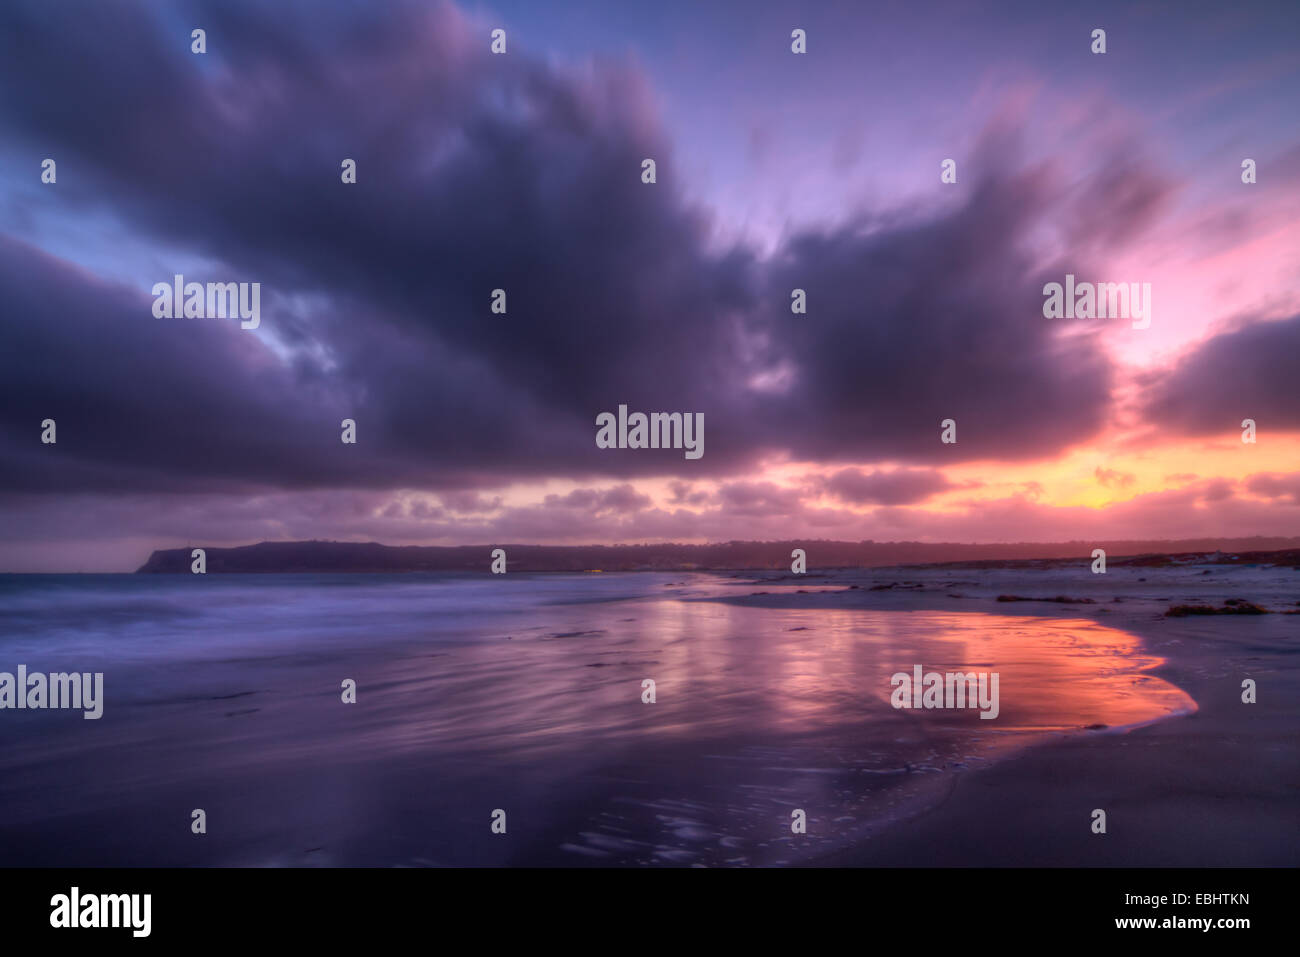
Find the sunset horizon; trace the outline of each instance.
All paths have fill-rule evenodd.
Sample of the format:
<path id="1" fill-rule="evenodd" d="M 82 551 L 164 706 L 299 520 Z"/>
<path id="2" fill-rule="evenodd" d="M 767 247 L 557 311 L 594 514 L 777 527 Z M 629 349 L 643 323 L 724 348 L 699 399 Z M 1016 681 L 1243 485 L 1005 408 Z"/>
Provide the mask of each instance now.
<path id="1" fill-rule="evenodd" d="M 160 22 L 87 10 L 76 20 L 7 9 L 5 60 L 13 72 L 89 36 L 69 70 L 18 99 L 7 86 L 0 265 L 10 292 L 0 458 L 0 571 L 127 568 L 140 552 L 201 539 L 215 547 L 278 539 L 340 538 L 438 546 L 502 539 L 544 544 L 819 537 L 985 542 L 1300 535 L 1300 402 L 1289 373 L 1300 344 L 1300 141 L 1265 118 L 1300 72 L 1296 51 L 1271 38 L 1266 14 L 1219 23 L 1211 46 L 1175 27 L 1095 54 L 1065 26 L 1054 50 L 1022 46 L 1021 30 L 1043 30 L 1052 13 L 1015 27 L 941 3 L 936 14 L 959 24 L 912 86 L 877 89 L 845 47 L 863 13 L 837 7 L 807 17 L 815 55 L 779 57 L 790 31 L 752 29 L 726 60 L 771 62 L 734 90 L 713 25 L 729 5 L 691 14 L 675 3 L 631 51 L 607 20 L 541 19 L 525 5 L 504 4 L 513 42 L 504 58 L 483 42 L 496 20 L 442 3 L 398 3 L 360 45 L 344 42 L 358 11 L 339 3 L 306 25 L 286 6 L 240 45 L 216 44 L 201 61 Z M 700 451 L 601 447 L 602 413 L 698 415 Z M 196 317 L 225 282 L 259 293 L 257 320 Z M 106 138 L 141 116 L 174 116 L 163 166 L 149 138 Z M 692 92 L 701 83 L 729 91 L 726 114 L 710 112 Z M 239 5 L 211 11 L 210 34 L 243 29 Z M 893 8 L 891 34 L 915 37 L 925 17 Z M 1108 14 L 1121 29 L 1145 16 L 1117 5 Z M 63 123 L 74 100 L 101 122 Z M 388 90 L 379 102 L 359 92 L 360 76 Z M 658 162 L 654 183 L 642 182 L 642 156 Z M 42 182 L 42 158 L 54 154 L 56 180 Z M 1199 53 L 1194 76 L 1182 77 L 1188 46 Z"/>

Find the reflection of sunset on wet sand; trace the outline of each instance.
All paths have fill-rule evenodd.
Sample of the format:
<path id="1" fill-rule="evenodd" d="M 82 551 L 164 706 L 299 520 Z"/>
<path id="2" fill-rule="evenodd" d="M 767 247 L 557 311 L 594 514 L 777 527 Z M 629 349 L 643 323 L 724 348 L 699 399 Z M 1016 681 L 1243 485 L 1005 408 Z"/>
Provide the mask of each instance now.
<path id="1" fill-rule="evenodd" d="M 530 775 L 572 777 L 603 794 L 594 820 L 570 822 L 584 837 L 563 842 L 577 860 L 760 863 L 789 859 L 790 848 L 778 849 L 744 836 L 761 833 L 774 808 L 812 804 L 820 809 L 818 829 L 801 846 L 809 854 L 861 838 L 925 808 L 950 790 L 953 774 L 1009 756 L 1054 732 L 1094 734 L 1196 710 L 1190 696 L 1146 672 L 1160 663 L 1132 635 L 1088 621 L 953 612 L 762 608 L 699 599 L 680 597 L 569 605 L 547 611 L 561 616 L 507 642 L 477 642 L 422 665 L 411 661 L 394 680 L 407 690 L 378 712 L 361 745 L 367 752 L 451 757 L 467 765 L 526 767 Z M 890 675 L 919 664 L 927 671 L 998 672 L 1001 710 L 996 720 L 981 720 L 978 710 L 897 710 L 890 706 Z M 656 702 L 643 705 L 640 688 L 647 677 L 655 680 Z M 679 846 L 672 821 L 699 837 Z"/>
<path id="2" fill-rule="evenodd" d="M 979 741 L 1070 729 L 1128 727 L 1195 710 L 1195 703 L 1178 688 L 1145 673 L 1160 660 L 1143 653 L 1136 637 L 1089 621 L 940 612 L 758 610 L 714 602 L 666 601 L 633 605 L 635 617 L 606 632 L 607 620 L 593 618 L 573 627 L 584 633 L 513 642 L 509 667 L 493 645 L 464 650 L 426 676 L 406 671 L 403 681 L 429 682 L 429 699 L 441 703 L 398 736 L 387 721 L 372 745 L 381 748 L 421 747 L 431 739 L 472 748 L 502 746 L 519 753 L 563 747 L 569 735 L 608 742 L 753 733 L 808 735 L 851 726 L 868 729 L 903 719 Z M 977 709 L 894 711 L 890 705 L 890 675 L 917 665 L 939 672 L 997 672 L 1000 676 L 1000 712 L 995 721 L 981 721 Z M 657 682 L 654 721 L 628 704 L 646 676 Z M 491 703 L 477 695 L 490 688 Z"/>
<path id="3" fill-rule="evenodd" d="M 108 680 L 133 694 L 114 698 L 94 742 L 52 728 L 42 737 L 19 738 L 7 758 L 62 786 L 69 756 L 104 789 L 140 806 L 139 829 L 150 830 L 149 803 L 198 786 L 235 798 L 255 791 L 294 841 L 313 848 L 329 833 L 331 862 L 489 863 L 506 853 L 515 862 L 760 864 L 807 860 L 869 838 L 942 802 L 964 770 L 994 765 L 1057 732 L 1079 737 L 1196 710 L 1187 694 L 1148 673 L 1158 663 L 1132 635 L 1084 620 L 937 610 L 754 607 L 727 601 L 737 589 L 710 575 L 649 573 L 617 576 L 517 576 L 505 583 L 466 576 L 219 577 L 200 586 L 182 576 L 137 578 L 119 595 L 89 581 L 61 594 L 72 635 L 110 607 L 120 611 Z M 926 671 L 995 672 L 1001 677 L 997 719 L 981 719 L 979 710 L 896 710 L 890 703 L 891 675 L 919 665 Z M 13 654 L 49 656 L 67 638 L 32 629 L 23 609 L 43 600 L 38 582 L 10 594 Z M 483 808 L 508 806 L 527 820 L 528 844 L 479 846 L 453 837 L 478 830 Z M 254 829 L 235 835 L 223 861 L 267 861 L 287 839 Z M 70 807 L 30 804 L 13 826 L 36 835 L 77 811 Z M 805 808 L 813 825 L 794 845 L 788 839 L 791 808 Z M 336 690 L 342 675 L 357 681 L 357 705 L 340 707 Z M 161 609 L 186 608 L 183 639 Z M 834 601 L 839 594 L 771 596 L 771 600 Z M 189 861 L 189 845 L 159 859 Z M 646 680 L 654 681 L 655 702 L 642 700 Z"/>

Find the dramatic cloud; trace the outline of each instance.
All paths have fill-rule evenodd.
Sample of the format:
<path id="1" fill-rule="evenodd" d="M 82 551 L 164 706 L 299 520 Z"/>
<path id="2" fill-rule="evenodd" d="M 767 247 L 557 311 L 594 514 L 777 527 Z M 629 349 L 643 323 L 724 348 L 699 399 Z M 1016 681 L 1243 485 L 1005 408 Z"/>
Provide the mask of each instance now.
<path id="1" fill-rule="evenodd" d="M 1097 81 L 1074 74 L 1035 106 L 1023 87 L 982 76 L 989 54 L 978 38 L 953 50 L 963 67 L 914 68 L 910 98 L 867 112 L 853 56 L 808 58 L 808 76 L 781 77 L 778 108 L 729 84 L 754 75 L 767 46 L 745 46 L 722 71 L 689 17 L 663 33 L 677 65 L 682 42 L 708 65 L 671 73 L 632 37 L 616 58 L 575 56 L 524 11 L 505 57 L 489 53 L 489 24 L 439 0 L 336 2 L 10 0 L 0 6 L 0 399 L 0 537 L 10 550 L 109 539 L 138 551 L 197 535 L 210 542 L 324 536 L 410 542 L 786 538 L 814 531 L 839 537 L 1049 537 L 1087 526 L 1087 512 L 1051 510 L 1106 489 L 1147 493 L 1155 473 L 1197 484 L 1133 497 L 1151 518 L 1142 535 L 1213 507 L 1254 524 L 1265 507 L 1291 508 L 1286 478 L 1216 479 L 1215 464 L 1193 459 L 1147 466 L 1099 447 L 1129 412 L 1171 436 L 1231 435 L 1244 417 L 1258 421 L 1262 442 L 1300 425 L 1291 368 L 1300 340 L 1300 317 L 1238 326 L 1134 382 L 1115 341 L 1141 350 L 1128 326 L 1044 319 L 1042 285 L 1069 272 L 1094 279 L 1117 256 L 1168 258 L 1168 211 L 1187 183 L 1145 123 L 1112 121 L 1113 95 L 1074 96 Z M 154 318 L 151 287 L 180 273 L 189 281 L 261 283 L 261 327 L 248 332 L 231 320 Z M 687 460 L 680 449 L 613 451 L 595 447 L 596 415 L 618 410 L 703 413 L 704 458 Z M 1216 203 L 1201 207 L 1218 256 L 1239 255 L 1291 193 L 1248 191 L 1230 173 Z M 705 81 L 738 96 L 735 118 L 666 107 L 666 91 Z M 965 77 L 980 80 L 941 135 L 911 114 Z M 1300 170 L 1300 149 L 1276 139 L 1258 149 L 1272 185 Z M 930 499 L 960 487 L 998 504 L 926 514 Z M 846 10 L 819 14 L 823 37 L 839 22 L 868 34 L 876 16 Z M 939 184 L 937 148 L 960 157 L 959 183 Z M 1234 121 L 1259 132 L 1268 108 L 1244 103 Z M 1188 155 L 1224 152 L 1216 125 Z M 1181 321 L 1176 289 L 1153 337 Z M 1085 448 L 1079 470 L 1036 471 Z M 786 227 L 747 233 L 746 216 L 768 224 L 790 209 Z M 1022 48 L 993 17 L 984 39 Z M 1055 37 L 1062 21 L 1045 11 L 1032 30 Z M 44 158 L 58 160 L 58 184 L 38 183 Z M 207 30 L 207 53 L 190 52 L 192 27 Z M 957 444 L 939 442 L 942 420 L 955 419 Z M 58 443 L 40 443 L 43 420 L 57 421 Z M 342 419 L 356 420 L 356 445 L 341 443 Z M 357 183 L 340 182 L 342 160 L 356 160 Z M 657 183 L 641 182 L 643 159 L 657 160 Z M 790 311 L 793 289 L 806 291 L 807 314 Z M 490 311 L 493 289 L 506 290 L 506 314 Z M 1106 514 L 1140 522 L 1137 503 Z M 1205 83 L 1237 71 L 1229 57 Z"/>
<path id="2" fill-rule="evenodd" d="M 1296 387 L 1297 358 L 1300 354 L 1300 314 L 1283 320 L 1254 323 L 1207 340 L 1182 359 L 1170 373 L 1149 383 L 1144 412 L 1150 422 L 1181 434 L 1202 435 L 1240 433 L 1243 419 L 1254 419 L 1261 433 L 1300 430 L 1300 391 Z"/>
<path id="3" fill-rule="evenodd" d="M 680 473 L 680 451 L 611 454 L 594 446 L 595 414 L 618 408 L 704 412 L 706 456 L 690 466 L 697 474 L 731 474 L 770 454 L 851 462 L 882 456 L 938 461 L 1047 454 L 1095 431 L 1108 409 L 1109 369 L 1095 340 L 1063 339 L 1042 317 L 1038 278 L 1020 247 L 1059 203 L 1086 200 L 1104 240 L 1109 195 L 1127 212 L 1144 212 L 1160 190 L 1130 170 L 1098 197 L 1061 192 L 1045 170 L 1015 171 L 1014 144 L 991 135 L 968 202 L 954 210 L 796 235 L 769 261 L 742 248 L 708 253 L 708 221 L 681 200 L 670 145 L 659 127 L 644 78 L 620 63 L 594 63 L 580 70 L 546 64 L 522 51 L 492 57 L 481 29 L 448 5 L 397 4 L 379 18 L 360 8 L 223 3 L 200 7 L 210 49 L 202 59 L 188 52 L 188 35 L 152 8 L 7 6 L 0 16 L 1 101 L 11 135 L 61 159 L 63 174 L 42 216 L 67 220 L 107 207 L 151 251 L 154 278 L 262 282 L 264 297 L 260 336 L 216 320 L 154 319 L 147 295 L 105 285 L 11 240 L 0 246 L 1 268 L 23 331 L 7 360 L 12 401 L 3 410 L 5 481 L 14 488 L 80 488 L 210 486 L 468 488 L 528 477 Z M 60 458 L 33 462 L 33 422 L 61 417 Z M 344 449 L 337 438 L 341 417 L 358 421 L 359 446 Z M 959 444 L 939 445 L 939 420 L 958 418 Z M 790 289 L 809 290 L 810 315 L 790 315 Z M 659 183 L 640 182 L 640 160 L 657 157 Z M 343 157 L 358 161 L 358 184 L 338 182 Z M 507 290 L 507 315 L 488 311 L 492 289 Z M 62 64 L 57 77 L 30 84 L 50 61 Z"/>

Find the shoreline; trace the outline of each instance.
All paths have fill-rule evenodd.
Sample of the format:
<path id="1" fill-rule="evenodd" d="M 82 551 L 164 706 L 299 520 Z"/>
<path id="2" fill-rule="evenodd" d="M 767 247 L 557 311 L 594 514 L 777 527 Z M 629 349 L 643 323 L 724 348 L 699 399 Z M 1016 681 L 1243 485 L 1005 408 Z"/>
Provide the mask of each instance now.
<path id="1" fill-rule="evenodd" d="M 1166 617 L 1167 608 L 1179 604 L 1220 604 L 1235 597 L 1271 608 L 1294 606 L 1300 578 L 1294 569 L 1190 565 L 1173 568 L 1127 567 L 1094 576 L 1085 568 L 975 570 L 949 567 L 839 570 L 820 574 L 754 576 L 755 593 L 712 599 L 759 607 L 958 611 L 1057 619 L 1087 619 L 1137 635 L 1144 650 L 1163 661 L 1149 672 L 1181 688 L 1196 702 L 1197 711 L 1121 731 L 1059 733 L 991 766 L 958 771 L 948 795 L 937 804 L 856 845 L 809 861 L 812 865 L 897 866 L 1043 866 L 1294 866 L 1300 863 L 1300 832 L 1295 827 L 1294 796 L 1300 789 L 1295 728 L 1300 727 L 1299 618 L 1281 614 Z M 996 599 L 1009 591 L 1031 597 L 1089 597 L 1093 603 Z M 1258 704 L 1242 704 L 1241 682 L 1247 677 L 1257 681 Z M 1107 811 L 1107 834 L 1092 834 L 1090 814 L 1095 807 Z"/>

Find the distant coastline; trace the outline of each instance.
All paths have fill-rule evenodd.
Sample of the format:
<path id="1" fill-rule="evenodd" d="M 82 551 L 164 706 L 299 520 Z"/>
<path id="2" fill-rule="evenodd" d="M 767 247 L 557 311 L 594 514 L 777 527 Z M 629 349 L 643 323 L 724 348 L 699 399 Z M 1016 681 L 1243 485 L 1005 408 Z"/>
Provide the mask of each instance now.
<path id="1" fill-rule="evenodd" d="M 136 574 L 190 574 L 192 547 L 204 547 L 208 573 L 377 573 L 487 571 L 492 548 L 505 548 L 511 572 L 565 572 L 789 570 L 793 548 L 806 550 L 809 570 L 927 565 L 986 567 L 1037 566 L 1067 562 L 1089 563 L 1093 548 L 1105 548 L 1111 565 L 1266 564 L 1300 567 L 1300 538 L 1257 538 L 1195 539 L 1172 541 L 1107 541 L 1052 543 L 967 544 L 960 543 L 795 541 L 689 544 L 597 545 L 558 546 L 497 543 L 461 546 L 391 546 L 373 542 L 362 543 L 326 541 L 268 542 L 225 548 L 201 546 L 155 550 Z"/>

